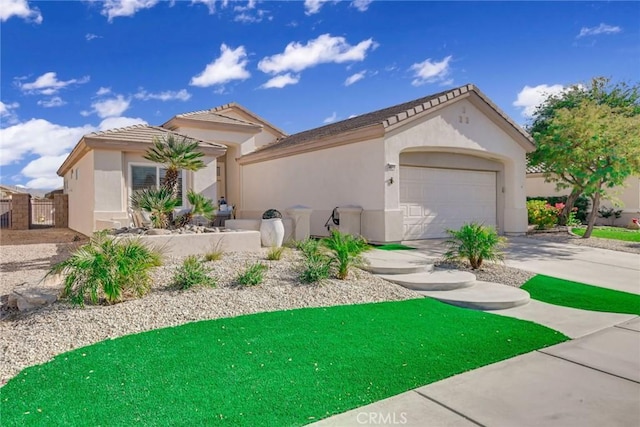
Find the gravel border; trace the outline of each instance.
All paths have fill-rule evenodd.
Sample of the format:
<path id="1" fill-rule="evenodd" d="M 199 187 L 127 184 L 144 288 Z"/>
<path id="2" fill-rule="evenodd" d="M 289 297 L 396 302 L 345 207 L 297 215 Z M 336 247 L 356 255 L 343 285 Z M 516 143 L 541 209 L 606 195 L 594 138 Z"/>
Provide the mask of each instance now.
<path id="1" fill-rule="evenodd" d="M 559 243 L 566 243 L 579 246 L 583 246 L 629 253 L 640 254 L 640 243 L 636 242 L 629 242 L 612 239 L 607 239 L 592 237 L 585 239 L 569 232 L 558 232 L 550 233 L 535 233 L 527 234 L 528 239 L 529 238 Z"/>

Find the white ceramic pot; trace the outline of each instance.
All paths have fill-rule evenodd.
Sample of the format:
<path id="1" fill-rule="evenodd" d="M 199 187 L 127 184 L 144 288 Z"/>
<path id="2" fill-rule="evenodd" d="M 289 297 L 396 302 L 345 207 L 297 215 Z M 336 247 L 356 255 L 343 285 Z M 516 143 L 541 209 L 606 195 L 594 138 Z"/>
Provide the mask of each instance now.
<path id="1" fill-rule="evenodd" d="M 261 226 L 260 225 L 261 242 L 263 247 L 278 247 L 282 246 L 283 241 L 284 237 L 284 226 L 281 218 L 273 218 L 271 219 L 262 219 Z"/>

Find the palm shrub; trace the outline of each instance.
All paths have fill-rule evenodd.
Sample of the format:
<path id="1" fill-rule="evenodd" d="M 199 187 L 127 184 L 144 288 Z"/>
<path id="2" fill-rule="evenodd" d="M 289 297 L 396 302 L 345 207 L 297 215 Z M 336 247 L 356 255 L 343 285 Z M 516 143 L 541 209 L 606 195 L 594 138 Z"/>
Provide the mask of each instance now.
<path id="1" fill-rule="evenodd" d="M 370 248 L 365 239 L 359 236 L 357 237 L 346 233 L 342 233 L 337 230 L 332 230 L 329 237 L 322 239 L 321 244 L 329 250 L 331 255 L 335 261 L 338 270 L 337 275 L 337 279 L 344 280 L 348 276 L 349 270 L 352 265 L 360 264 L 362 261 L 360 254 Z"/>
<path id="2" fill-rule="evenodd" d="M 472 269 L 479 269 L 484 260 L 493 261 L 503 260 L 504 254 L 501 249 L 507 241 L 503 237 L 499 236 L 494 228 L 484 226 L 475 222 L 471 222 L 463 225 L 459 230 L 446 230 L 450 237 L 445 243 L 449 245 L 449 249 L 444 255 L 445 259 L 450 260 L 457 260 L 466 259 L 470 262 Z"/>
<path id="3" fill-rule="evenodd" d="M 178 206 L 179 202 L 167 189 L 162 187 L 160 188 L 152 188 L 137 190 L 131 195 L 131 204 L 134 209 L 139 209 L 150 212 L 152 224 L 154 228 L 168 228 L 173 211 Z"/>
<path id="4" fill-rule="evenodd" d="M 68 298 L 74 305 L 84 306 L 86 298 L 96 305 L 102 296 L 106 302 L 110 304 L 121 301 L 126 294 L 132 294 L 139 297 L 148 292 L 151 282 L 150 272 L 152 268 L 161 265 L 161 254 L 137 239 L 118 240 L 108 236 L 106 232 L 98 232 L 93 235 L 89 242 L 76 250 L 68 259 L 53 266 L 47 274 L 62 274 L 64 278 L 64 285 L 63 296 Z"/>
<path id="5" fill-rule="evenodd" d="M 190 189 L 187 194 L 187 198 L 191 206 L 190 210 L 176 220 L 176 225 L 181 226 L 189 224 L 194 216 L 198 215 L 204 217 L 209 220 L 211 220 L 217 209 L 214 205 L 212 201 L 201 194 L 197 193 Z"/>
<path id="6" fill-rule="evenodd" d="M 210 271 L 196 255 L 190 255 L 185 258 L 182 264 L 173 275 L 172 282 L 174 286 L 184 290 L 196 285 L 200 285 L 214 287 L 216 286 L 216 282 L 214 278 L 208 275 Z"/>

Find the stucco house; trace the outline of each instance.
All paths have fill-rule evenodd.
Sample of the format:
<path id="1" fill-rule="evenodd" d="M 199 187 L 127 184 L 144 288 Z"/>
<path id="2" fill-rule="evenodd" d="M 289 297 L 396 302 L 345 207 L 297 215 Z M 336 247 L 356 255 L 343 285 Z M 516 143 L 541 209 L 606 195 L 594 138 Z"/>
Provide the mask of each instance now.
<path id="1" fill-rule="evenodd" d="M 640 215 L 640 176 L 632 176 L 627 178 L 623 186 L 607 189 L 607 194 L 610 198 L 601 200 L 601 206 L 622 210 L 621 218 L 615 221 L 616 225 L 626 226 L 630 223 L 632 218 L 638 218 Z M 554 182 L 545 182 L 545 178 L 542 172 L 542 168 L 538 166 L 530 166 L 527 168 L 526 183 L 526 193 L 527 197 L 547 197 L 568 195 L 571 189 L 565 189 L 557 190 Z M 598 219 L 596 223 L 610 225 L 611 220 Z"/>
<path id="2" fill-rule="evenodd" d="M 170 131 L 197 139 L 207 154 L 207 169 L 183 175 L 184 185 L 215 199 L 222 195 L 235 206 L 238 218 L 258 218 L 268 207 L 284 211 L 291 206 L 305 206 L 311 209 L 311 235 L 325 235 L 327 231 L 324 225 L 336 206 L 348 213 L 351 220 L 349 231 L 359 233 L 372 242 L 388 242 L 446 236 L 446 228 L 456 228 L 470 220 L 494 226 L 503 234 L 521 234 L 527 231 L 525 196 L 526 155 L 535 148 L 531 137 L 472 84 L 457 88 L 296 134 L 290 135 L 236 103 L 196 112 L 176 115 L 160 127 L 138 126 L 90 134 L 82 138 L 57 173 L 65 178 L 65 188 L 70 200 L 70 227 L 86 234 L 118 219 L 126 221 L 129 192 L 137 186 L 135 172 L 154 167 L 140 157 L 154 136 Z M 90 200 L 88 206 L 78 196 Z"/>

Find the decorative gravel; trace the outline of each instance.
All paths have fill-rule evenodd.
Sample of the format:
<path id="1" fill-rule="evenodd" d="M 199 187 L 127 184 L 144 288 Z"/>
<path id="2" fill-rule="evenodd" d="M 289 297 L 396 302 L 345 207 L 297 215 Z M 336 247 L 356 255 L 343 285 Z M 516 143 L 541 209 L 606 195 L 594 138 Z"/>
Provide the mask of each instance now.
<path id="1" fill-rule="evenodd" d="M 520 287 L 531 278 L 537 274 L 530 272 L 506 266 L 502 263 L 484 262 L 479 270 L 473 270 L 469 263 L 450 261 L 439 261 L 434 264 L 439 269 L 454 269 L 471 272 L 476 276 L 477 280 L 496 283 L 516 287 Z"/>
<path id="2" fill-rule="evenodd" d="M 354 269 L 347 281 L 327 280 L 319 284 L 301 284 L 298 279 L 298 262 L 301 256 L 296 251 L 288 250 L 280 261 L 266 261 L 266 249 L 258 253 L 228 253 L 219 261 L 208 262 L 212 276 L 219 280 L 216 288 L 196 287 L 186 291 L 179 291 L 169 286 L 173 272 L 179 266 L 180 260 L 173 258 L 155 271 L 152 291 L 143 298 L 134 299 L 110 306 L 91 306 L 81 309 L 60 301 L 48 307 L 28 313 L 9 312 L 6 308 L 6 295 L 16 284 L 40 279 L 52 263 L 65 257 L 66 249 L 50 244 L 6 247 L 2 247 L 2 265 L 0 280 L 2 284 L 3 306 L 0 311 L 3 316 L 0 326 L 0 385 L 26 367 L 45 362 L 60 353 L 107 339 L 153 329 L 178 325 L 193 321 L 235 316 L 266 311 L 410 299 L 420 296 L 412 291 L 390 283 L 359 269 Z M 235 283 L 235 277 L 249 264 L 260 261 L 269 266 L 264 283 L 254 287 L 242 288 Z"/>

